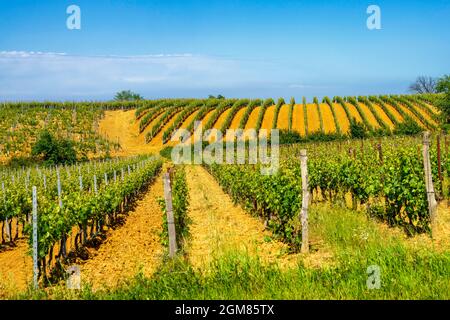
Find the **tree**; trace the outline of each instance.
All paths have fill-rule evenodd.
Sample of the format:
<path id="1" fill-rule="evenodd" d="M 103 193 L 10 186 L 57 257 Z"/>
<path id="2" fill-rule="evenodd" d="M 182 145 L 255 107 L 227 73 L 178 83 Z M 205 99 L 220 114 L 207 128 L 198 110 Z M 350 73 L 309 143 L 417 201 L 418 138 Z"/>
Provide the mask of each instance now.
<path id="1" fill-rule="evenodd" d="M 38 140 L 32 147 L 32 156 L 41 156 L 46 163 L 51 165 L 60 164 L 71 164 L 76 162 L 76 153 L 72 141 L 63 139 L 58 139 L 51 134 L 47 131 L 43 131 L 40 136 Z"/>
<path id="2" fill-rule="evenodd" d="M 437 83 L 436 79 L 428 76 L 419 76 L 414 83 L 412 83 L 409 87 L 410 91 L 417 93 L 436 93 L 437 91 L 436 87 Z"/>
<path id="3" fill-rule="evenodd" d="M 119 101 L 130 101 L 143 100 L 143 97 L 139 94 L 133 92 L 129 90 L 124 90 L 117 93 L 116 94 L 114 98 L 114 100 Z"/>
<path id="4" fill-rule="evenodd" d="M 450 92 L 450 75 L 444 75 L 444 76 L 438 79 L 437 82 L 436 87 L 436 91 L 439 93 L 443 93 Z"/>
<path id="5" fill-rule="evenodd" d="M 216 97 L 214 95 L 210 95 L 209 94 L 208 99 L 225 99 L 225 97 L 220 94 Z"/>

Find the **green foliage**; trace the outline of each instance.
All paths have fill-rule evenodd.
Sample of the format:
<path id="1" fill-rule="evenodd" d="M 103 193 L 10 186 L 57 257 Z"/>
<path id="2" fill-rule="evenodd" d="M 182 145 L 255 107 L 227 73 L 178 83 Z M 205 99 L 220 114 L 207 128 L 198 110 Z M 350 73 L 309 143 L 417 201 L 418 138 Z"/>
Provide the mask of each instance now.
<path id="1" fill-rule="evenodd" d="M 293 115 L 295 104 L 295 98 L 293 97 L 291 97 L 289 106 L 288 117 L 288 130 L 291 131 L 292 129 L 293 119 Z"/>
<path id="2" fill-rule="evenodd" d="M 437 113 L 435 113 L 427 103 L 421 99 L 420 99 L 418 95 L 402 95 L 401 97 L 405 99 L 416 106 L 416 107 L 420 108 L 429 116 L 435 121 L 438 122 L 440 121 L 439 116 Z"/>
<path id="3" fill-rule="evenodd" d="M 182 252 L 189 235 L 189 225 L 191 221 L 188 215 L 189 201 L 189 192 L 186 181 L 185 167 L 181 166 L 177 166 L 174 170 L 172 170 L 170 175 L 172 195 L 172 202 L 177 244 L 177 248 Z M 163 212 L 163 230 L 160 236 L 163 245 L 168 246 L 169 241 L 168 234 L 168 229 L 165 199 L 159 199 L 160 205 Z"/>
<path id="4" fill-rule="evenodd" d="M 164 127 L 168 122 L 186 106 L 189 102 L 188 100 L 182 100 L 177 103 L 172 107 L 167 109 L 164 113 L 152 127 L 150 131 L 146 134 L 146 143 L 149 143 Z M 195 106 L 197 106 L 201 104 L 203 102 L 199 101 L 195 101 Z M 179 124 L 181 124 L 180 121 Z"/>
<path id="5" fill-rule="evenodd" d="M 89 236 L 87 229 L 88 223 L 92 226 L 90 236 L 95 237 L 92 231 L 95 225 L 98 233 L 107 220 L 111 223 L 119 212 L 124 212 L 143 189 L 147 187 L 162 166 L 162 162 L 152 160 L 147 157 L 135 157 L 130 159 L 102 162 L 92 162 L 79 165 L 54 168 L 31 168 L 22 177 L 5 175 L 4 187 L 0 191 L 0 199 L 5 199 L 4 205 L 0 207 L 0 220 L 10 217 L 25 223 L 24 233 L 29 236 L 30 249 L 32 244 L 31 227 L 28 223 L 28 218 L 31 211 L 31 186 L 37 186 L 38 222 L 38 244 L 41 269 L 43 260 L 50 253 L 50 249 L 78 227 L 78 235 L 84 233 L 86 240 Z M 60 176 L 62 209 L 59 205 L 57 187 L 57 176 Z M 94 192 L 94 175 L 97 182 L 97 192 Z M 10 175 L 14 175 L 13 171 Z"/>
<path id="6" fill-rule="evenodd" d="M 259 133 L 259 132 L 261 128 L 265 113 L 267 108 L 272 105 L 275 104 L 274 100 L 271 98 L 267 98 L 269 99 L 266 99 L 260 109 L 255 127 L 256 132 Z"/>
<path id="7" fill-rule="evenodd" d="M 327 104 L 330 108 L 333 115 L 334 122 L 337 134 L 341 134 L 342 131 L 341 130 L 338 118 L 336 114 L 336 112 L 334 106 L 328 97 L 324 97 L 323 100 L 323 102 Z"/>
<path id="8" fill-rule="evenodd" d="M 32 147 L 32 156 L 36 157 L 40 157 L 44 160 L 46 164 L 50 165 L 63 164 L 71 164 L 77 161 L 76 153 L 73 142 L 69 140 L 54 137 L 51 133 L 47 131 L 43 131 L 40 136 L 38 140 Z"/>
<path id="9" fill-rule="evenodd" d="M 168 107 L 173 106 L 173 102 L 171 101 L 163 101 L 157 105 L 153 108 L 152 108 L 142 117 L 140 117 L 139 128 L 139 133 L 141 133 L 146 129 L 149 124 L 164 112 Z"/>
<path id="10" fill-rule="evenodd" d="M 163 132 L 163 136 L 162 138 L 163 144 L 167 143 L 170 139 L 172 134 L 177 130 L 188 117 L 196 111 L 203 105 L 203 101 L 199 100 L 200 101 L 194 101 L 189 104 L 183 111 L 179 113 L 172 125 Z"/>
<path id="11" fill-rule="evenodd" d="M 333 99 L 333 101 L 339 103 L 343 108 L 346 114 L 348 121 L 351 122 L 351 120 L 353 117 L 351 114 L 349 109 L 346 103 L 343 98 L 336 96 Z"/>
<path id="12" fill-rule="evenodd" d="M 220 130 L 225 135 L 227 128 L 228 130 L 234 118 L 240 109 L 241 109 L 245 107 L 250 103 L 249 99 L 238 99 L 233 105 L 231 109 L 221 127 Z"/>
<path id="13" fill-rule="evenodd" d="M 146 100 L 148 101 L 143 101 L 142 105 L 137 108 L 135 112 L 135 116 L 137 120 L 138 120 L 147 113 L 150 109 L 156 107 L 160 102 L 161 104 L 162 100 L 149 100 L 151 101 Z"/>
<path id="14" fill-rule="evenodd" d="M 371 219 L 367 219 L 365 215 L 357 215 L 354 211 L 333 206 L 318 206 L 313 204 L 309 213 L 311 233 L 321 240 L 333 257 L 332 263 L 321 261 L 320 268 L 312 268 L 301 263 L 292 268 L 281 268 L 273 264 L 269 264 L 246 252 L 235 250 L 222 254 L 199 270 L 193 268 L 188 261 L 177 259 L 173 262 L 161 263 L 159 269 L 150 277 L 139 274 L 114 289 L 93 291 L 90 287 L 79 290 L 74 299 L 96 300 L 218 300 L 224 299 L 239 300 L 289 300 L 293 299 L 304 300 L 336 299 L 351 300 L 417 300 L 450 300 L 447 278 L 450 273 L 450 253 L 440 250 L 418 250 L 416 246 L 406 245 L 402 236 L 389 234 Z M 34 299 L 48 299 L 57 300 L 74 298 L 74 290 L 51 290 L 33 291 L 22 294 L 16 294 L 13 299 L 27 300 Z M 366 284 L 368 277 L 366 270 L 369 265 L 379 265 L 382 277 L 381 287 L 376 290 L 368 290 Z"/>
<path id="15" fill-rule="evenodd" d="M 316 105 L 319 117 L 320 127 L 320 131 L 323 133 L 325 133 L 323 119 L 323 117 L 319 102 L 317 97 L 314 97 L 313 99 L 313 103 Z"/>
<path id="16" fill-rule="evenodd" d="M 438 98 L 436 102 L 436 107 L 440 108 L 442 121 L 444 125 L 449 125 L 450 123 L 450 75 L 448 75 L 443 78 L 442 78 L 438 84 L 439 89 L 444 93 Z"/>
<path id="17" fill-rule="evenodd" d="M 119 101 L 134 101 L 143 100 L 143 98 L 140 94 L 132 92 L 131 90 L 122 90 L 124 91 L 117 92 L 114 98 L 114 100 Z"/>
<path id="18" fill-rule="evenodd" d="M 378 151 L 369 141 L 361 141 L 361 148 L 354 149 L 353 146 L 348 150 L 337 143 L 315 144 L 312 148 L 307 145 L 291 146 L 281 152 L 282 172 L 293 175 L 293 179 L 299 181 L 301 177 L 298 159 L 299 150 L 307 148 L 308 152 L 308 170 L 310 187 L 314 195 L 318 195 L 332 201 L 338 201 L 347 194 L 350 193 L 354 202 L 354 207 L 370 208 L 376 205 L 381 206 L 382 210 L 376 215 L 392 225 L 398 225 L 402 227 L 410 234 L 429 231 L 429 218 L 423 170 L 423 164 L 421 152 L 417 148 L 417 140 L 402 137 L 389 139 L 382 145 L 383 157 L 381 161 Z M 430 152 L 432 165 L 433 182 L 437 193 L 441 192 L 442 188 L 437 177 L 437 162 L 436 149 L 432 148 Z"/>
<path id="19" fill-rule="evenodd" d="M 414 115 L 426 128 L 431 129 L 436 129 L 436 126 L 427 120 L 415 107 L 410 101 L 402 96 L 391 96 L 391 98 L 397 101 L 405 107 L 412 113 L 414 114 Z"/>
<path id="20" fill-rule="evenodd" d="M 423 130 L 414 120 L 409 117 L 404 122 L 400 123 L 395 127 L 394 132 L 395 134 L 402 135 L 415 135 L 423 131 Z"/>
<path id="21" fill-rule="evenodd" d="M 326 133 L 319 131 L 315 131 L 317 132 L 311 132 L 304 138 L 304 142 L 324 142 L 331 141 L 342 140 L 346 138 L 347 137 L 341 134 L 335 133 L 328 132 L 330 133 Z"/>
<path id="22" fill-rule="evenodd" d="M 436 86 L 436 91 L 440 93 L 450 93 L 450 75 L 445 75 L 438 79 Z"/>
<path id="23" fill-rule="evenodd" d="M 218 94 L 216 98 L 214 95 L 210 95 L 209 94 L 208 99 L 218 99 L 222 100 L 226 98 L 222 95 L 220 93 L 219 96 Z"/>
<path id="24" fill-rule="evenodd" d="M 411 116 L 406 113 L 397 102 L 396 100 L 392 99 L 392 97 L 384 96 L 380 96 L 379 99 L 385 103 L 386 103 L 393 107 L 402 117 L 404 122 L 409 121 L 409 120 L 413 121 L 415 120 L 411 118 Z"/>
<path id="25" fill-rule="evenodd" d="M 32 157 L 24 156 L 15 156 L 10 159 L 7 165 L 8 168 L 20 169 L 20 168 L 33 166 L 34 165 L 36 164 L 36 159 Z"/>
<path id="26" fill-rule="evenodd" d="M 273 121 L 272 125 L 272 129 L 276 129 L 277 127 L 278 118 L 281 107 L 285 104 L 285 100 L 283 98 L 279 98 L 275 107 Z"/>
<path id="27" fill-rule="evenodd" d="M 447 93 L 439 102 L 437 106 L 439 107 L 442 113 L 443 122 L 447 125 L 450 124 L 450 93 Z"/>
<path id="28" fill-rule="evenodd" d="M 171 155 L 173 148 L 172 146 L 167 146 L 163 148 L 162 148 L 159 153 L 161 156 L 162 157 L 167 158 L 165 159 L 171 160 Z"/>
<path id="29" fill-rule="evenodd" d="M 108 153 L 111 146 L 117 147 L 117 142 L 110 142 L 98 132 L 98 125 L 104 113 L 100 104 L 88 103 L 61 103 L 55 102 L 53 106 L 49 103 L 43 103 L 27 102 L 25 103 L 3 103 L 0 109 L 0 157 L 10 158 L 26 157 L 30 157 L 32 144 L 37 141 L 42 131 L 47 131 L 54 136 L 61 137 L 73 141 L 73 146 L 76 152 L 80 157 L 89 153 L 96 156 L 101 156 Z"/>
<path id="30" fill-rule="evenodd" d="M 304 138 L 298 132 L 294 131 L 291 130 L 291 131 L 283 129 L 280 129 L 279 132 L 279 143 L 282 144 L 292 144 L 302 142 L 304 141 Z"/>
<path id="31" fill-rule="evenodd" d="M 269 176 L 261 174 L 258 168 L 250 169 L 242 166 L 213 164 L 207 168 L 210 172 L 217 180 L 222 187 L 231 197 L 235 203 L 239 203 L 243 208 L 253 214 L 261 217 L 265 219 L 269 228 L 274 234 L 277 237 L 291 245 L 294 250 L 297 250 L 301 244 L 300 228 L 298 226 L 298 214 L 301 204 L 301 200 L 299 196 L 301 193 L 301 186 L 295 181 L 290 181 L 286 175 L 278 174 Z"/>
<path id="32" fill-rule="evenodd" d="M 262 100 L 260 99 L 254 99 L 256 100 L 251 100 L 240 121 L 239 125 L 239 129 L 245 129 L 245 127 L 247 123 L 251 113 L 256 107 L 261 105 L 262 104 Z"/>
<path id="33" fill-rule="evenodd" d="M 347 101 L 353 105 L 354 105 L 360 115 L 364 125 L 367 131 L 373 131 L 373 128 L 370 123 L 364 111 L 359 104 L 355 97 L 347 97 Z M 352 125 L 350 122 L 350 126 Z"/>
<path id="34" fill-rule="evenodd" d="M 395 126 L 397 126 L 399 122 L 397 119 L 389 109 L 388 107 L 382 100 L 375 96 L 370 96 L 368 100 L 369 101 L 374 103 L 380 106 L 385 114 L 386 114 L 391 121 L 394 125 Z"/>
<path id="35" fill-rule="evenodd" d="M 219 118 L 221 114 L 234 105 L 239 100 L 235 99 L 227 99 L 222 101 L 221 101 L 215 109 L 214 113 L 211 116 L 203 127 L 203 131 L 206 131 L 213 128 L 215 124 Z"/>
<path id="36" fill-rule="evenodd" d="M 361 96 L 359 96 L 358 99 L 359 102 L 364 104 L 368 107 L 370 111 L 374 116 L 378 123 L 381 129 L 382 130 L 387 132 L 385 133 L 389 133 L 390 131 L 390 129 L 387 123 L 383 120 L 379 114 L 378 110 L 376 110 L 374 106 L 370 101 L 370 100 L 365 97 Z"/>
<path id="37" fill-rule="evenodd" d="M 367 131 L 368 131 L 364 124 L 364 123 L 356 121 L 355 117 L 350 120 L 349 133 L 349 135 L 351 138 L 362 139 L 367 137 L 368 133 Z"/>

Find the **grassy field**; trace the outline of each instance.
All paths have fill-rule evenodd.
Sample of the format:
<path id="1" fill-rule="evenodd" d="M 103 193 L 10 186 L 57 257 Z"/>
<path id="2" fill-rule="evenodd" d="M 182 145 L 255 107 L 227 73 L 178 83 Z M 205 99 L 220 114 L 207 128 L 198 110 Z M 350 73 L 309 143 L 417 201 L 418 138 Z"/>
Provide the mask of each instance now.
<path id="1" fill-rule="evenodd" d="M 215 260 L 211 261 L 205 270 L 194 269 L 183 257 L 174 262 L 167 262 L 161 265 L 158 271 L 150 278 L 138 274 L 117 289 L 93 292 L 88 286 L 76 294 L 58 287 L 46 291 L 32 292 L 16 296 L 16 298 L 50 299 L 450 299 L 450 253 L 442 248 L 435 248 L 427 241 L 411 238 L 405 238 L 399 230 L 389 229 L 362 214 L 343 208 L 319 205 L 311 207 L 311 232 L 314 236 L 311 257 L 299 256 L 297 266 L 286 269 L 281 268 L 276 264 L 264 264 L 258 257 L 241 251 L 222 251 Z M 381 285 L 379 289 L 368 289 L 367 284 L 368 277 L 367 268 L 373 264 L 380 268 Z M 313 267 L 308 259 L 314 259 Z M 321 254 L 313 253 L 316 248 Z"/>
<path id="2" fill-rule="evenodd" d="M 187 193 L 189 208 L 185 208 L 187 228 L 182 251 L 173 261 L 167 258 L 167 241 L 163 242 L 164 214 L 160 205 L 163 198 L 162 173 L 155 177 L 155 184 L 142 191 L 134 205 L 122 213 L 120 224 L 104 226 L 101 242 L 86 249 L 87 259 L 78 257 L 70 262 L 81 265 L 82 290 L 66 290 L 64 279 L 36 291 L 31 289 L 31 258 L 29 254 L 28 238 L 22 234 L 15 247 L 1 246 L 0 251 L 0 277 L 12 280 L 14 288 L 0 282 L 0 297 L 11 299 L 450 299 L 450 251 L 449 238 L 450 214 L 445 200 L 440 203 L 438 236 L 433 239 L 425 232 L 408 236 L 404 228 L 388 226 L 386 222 L 368 216 L 367 211 L 362 209 L 371 201 L 350 210 L 351 204 L 325 201 L 323 197 L 314 198 L 309 212 L 310 240 L 310 254 L 298 253 L 286 240 L 300 235 L 278 235 L 262 217 L 248 211 L 249 207 L 237 205 L 231 193 L 203 167 L 188 165 L 186 169 L 186 182 L 182 187 Z M 377 144 L 383 145 L 384 159 L 386 164 L 395 150 L 407 147 L 421 160 L 420 137 L 385 137 L 375 139 L 309 143 L 286 146 L 281 149 L 282 166 L 290 162 L 293 171 L 288 176 L 299 182 L 299 177 L 295 175 L 299 148 L 307 149 L 311 164 L 320 159 L 322 171 L 310 170 L 310 178 L 336 178 L 333 168 L 337 168 L 329 152 L 360 163 L 362 167 L 347 167 L 358 173 L 370 175 L 379 171 L 369 169 L 379 165 Z M 135 110 L 102 110 L 102 118 L 94 121 L 98 126 L 94 134 L 120 143 L 120 148 L 111 151 L 112 156 L 126 157 L 154 153 L 161 151 L 163 131 L 173 124 L 177 115 L 173 115 L 148 144 L 145 140 L 147 133 L 158 127 L 163 113 L 154 118 L 139 135 L 140 121 L 146 116 L 136 119 Z M 341 130 L 348 130 L 349 123 L 342 103 L 333 103 L 333 110 L 328 103 L 293 105 L 290 113 L 287 104 L 282 105 L 277 122 L 277 127 L 288 128 L 289 124 L 303 135 L 322 129 L 331 134 L 336 128 L 335 113 Z M 200 120 L 210 123 L 211 128 L 222 128 L 225 122 L 236 128 L 247 107 L 242 107 L 233 119 L 226 118 L 237 101 L 230 101 L 221 115 L 212 110 L 200 107 L 177 125 L 197 131 L 191 124 L 201 109 L 204 113 Z M 270 188 L 283 180 L 274 179 L 272 184 L 265 184 L 273 194 L 270 202 L 259 202 L 275 212 L 279 210 L 297 217 L 298 213 L 292 197 Z M 257 106 L 249 112 L 249 118 L 244 127 L 253 126 L 259 121 L 263 128 L 273 126 L 274 105 L 269 105 L 266 100 L 266 115 L 261 114 L 262 106 Z M 367 192 L 370 196 L 371 185 L 358 178 L 352 182 L 355 194 Z M 380 287 L 371 289 L 370 284 L 375 269 L 380 271 Z M 443 143 L 445 183 L 448 186 L 447 144 Z M 116 172 L 110 172 L 109 184 L 105 182 L 102 192 L 114 188 Z M 81 172 L 73 167 L 63 177 L 77 188 L 78 180 L 70 178 L 69 172 Z M 422 166 L 416 162 L 414 177 L 422 181 Z M 42 185 L 41 176 L 37 170 L 31 180 Z M 369 122 L 377 120 L 367 115 L 369 108 L 364 108 L 365 117 Z M 353 104 L 347 104 L 350 113 L 359 111 Z M 166 158 L 163 172 L 173 165 Z M 231 182 L 237 186 L 241 182 L 236 175 Z M 443 197 L 448 198 L 448 188 L 444 187 Z M 22 188 L 6 186 L 15 192 Z M 6 170 L 5 175 L 20 173 Z M 27 182 L 27 175 L 22 174 L 23 183 Z M 88 168 L 85 177 L 93 173 Z M 319 186 L 333 189 L 333 185 Z M 290 202 L 277 207 L 279 202 Z M 89 223 L 95 224 L 95 220 L 88 219 Z M 80 207 L 87 205 L 81 200 Z M 54 242 L 61 240 L 55 236 Z M 294 196 L 301 194 L 296 190 Z"/>

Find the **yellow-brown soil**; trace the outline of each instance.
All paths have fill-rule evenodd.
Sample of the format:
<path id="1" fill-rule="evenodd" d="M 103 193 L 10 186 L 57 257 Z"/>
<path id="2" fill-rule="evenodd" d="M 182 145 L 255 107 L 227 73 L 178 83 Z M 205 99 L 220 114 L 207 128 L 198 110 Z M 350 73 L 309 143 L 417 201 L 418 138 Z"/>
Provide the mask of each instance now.
<path id="1" fill-rule="evenodd" d="M 374 108 L 378 113 L 379 117 L 388 125 L 390 129 L 392 129 L 394 128 L 394 124 L 393 123 L 387 115 L 380 106 L 374 103 L 372 103 L 372 104 Z"/>
<path id="2" fill-rule="evenodd" d="M 299 132 L 303 137 L 305 134 L 305 128 L 304 117 L 303 104 L 297 104 L 295 105 L 294 106 L 293 113 L 292 128 L 293 130 Z"/>
<path id="3" fill-rule="evenodd" d="M 431 109 L 432 112 L 436 114 L 440 113 L 440 110 L 434 106 L 429 104 L 430 103 L 425 103 L 425 105 L 427 105 L 429 109 Z"/>
<path id="4" fill-rule="evenodd" d="M 87 283 L 91 284 L 94 290 L 109 287 L 115 287 L 123 281 L 131 278 L 140 272 L 148 276 L 152 274 L 156 269 L 161 260 L 163 253 L 163 248 L 160 242 L 159 234 L 162 230 L 162 225 L 163 221 L 161 209 L 157 201 L 158 198 L 163 197 L 163 188 L 162 175 L 160 175 L 142 199 L 138 200 L 135 207 L 126 218 L 126 223 L 115 230 L 109 231 L 105 242 L 100 246 L 98 250 L 93 249 L 89 252 L 94 256 L 81 265 L 81 277 L 82 283 Z"/>
<path id="5" fill-rule="evenodd" d="M 323 120 L 323 124 L 325 133 L 332 133 L 336 132 L 336 128 L 333 116 L 331 109 L 329 105 L 325 103 L 323 103 L 319 105 L 322 113 Z"/>
<path id="6" fill-rule="evenodd" d="M 347 108 L 348 107 L 351 117 L 356 119 L 356 121 L 361 122 L 362 122 L 362 119 L 358 111 L 355 106 L 350 103 L 346 103 Z"/>
<path id="7" fill-rule="evenodd" d="M 381 127 L 375 117 L 370 110 L 365 104 L 361 103 L 358 102 L 358 104 L 366 116 L 367 119 L 371 125 L 375 128 L 379 128 Z"/>
<path id="8" fill-rule="evenodd" d="M 437 125 L 436 121 L 431 117 L 419 106 L 413 104 L 413 108 L 420 114 L 429 122 L 433 125 Z"/>
<path id="9" fill-rule="evenodd" d="M 237 112 L 232 121 L 230 125 L 230 129 L 238 129 L 240 122 L 243 116 L 247 109 L 247 107 L 243 107 Z"/>
<path id="10" fill-rule="evenodd" d="M 272 129 L 273 121 L 274 116 L 275 106 L 271 106 L 267 107 L 264 115 L 261 127 L 261 129 L 265 129 L 268 130 L 268 134 L 270 134 L 270 130 Z"/>
<path id="11" fill-rule="evenodd" d="M 15 293 L 23 292 L 32 281 L 32 259 L 30 255 L 28 255 L 28 239 L 22 239 L 15 243 L 17 246 L 8 250 L 0 252 L 0 299 L 5 298 Z"/>
<path id="12" fill-rule="evenodd" d="M 181 112 L 182 111 L 179 111 L 170 119 L 168 123 L 166 123 L 162 129 L 160 131 L 149 143 L 150 146 L 153 146 L 161 148 L 163 147 L 162 139 L 164 131 L 172 125 L 175 121 L 177 117 Z"/>
<path id="13" fill-rule="evenodd" d="M 195 118 L 199 112 L 199 110 L 197 110 L 187 117 L 184 122 L 183 122 L 179 128 L 180 129 L 186 129 L 188 126 Z M 179 142 L 173 141 L 168 141 L 166 144 L 166 146 L 173 146 L 177 144 Z M 164 131 L 166 128 L 165 126 Z"/>
<path id="14" fill-rule="evenodd" d="M 245 127 L 245 129 L 254 129 L 256 126 L 257 121 L 259 113 L 261 109 L 261 106 L 258 106 L 254 108 L 250 115 Z"/>
<path id="15" fill-rule="evenodd" d="M 271 239 L 271 233 L 266 231 L 262 222 L 243 211 L 240 207 L 233 204 L 229 196 L 225 194 L 211 175 L 201 166 L 188 166 L 186 170 L 190 201 L 189 215 L 192 220 L 190 228 L 191 238 L 187 247 L 187 253 L 189 260 L 196 269 L 204 270 L 210 261 L 228 252 L 244 251 L 252 255 L 258 255 L 264 263 L 277 262 L 281 266 L 295 266 L 299 255 L 287 255 L 287 245 Z"/>
<path id="16" fill-rule="evenodd" d="M 151 153 L 156 152 L 158 148 L 145 144 L 145 134 L 151 127 L 152 123 L 147 127 L 145 132 L 139 135 L 139 121 L 135 120 L 135 110 L 130 110 L 128 111 L 105 111 L 105 117 L 99 122 L 99 131 L 113 141 L 119 140 L 122 150 L 111 152 L 113 156 L 126 156 Z"/>
<path id="17" fill-rule="evenodd" d="M 418 124 L 422 127 L 424 127 L 424 125 L 410 109 L 406 107 L 399 103 L 398 102 L 399 107 L 407 114 Z"/>
<path id="18" fill-rule="evenodd" d="M 219 116 L 216 122 L 213 127 L 215 129 L 221 129 L 222 125 L 224 124 L 225 120 L 228 116 L 230 113 L 232 108 L 228 108 Z"/>
<path id="19" fill-rule="evenodd" d="M 386 104 L 387 109 L 394 115 L 395 119 L 397 119 L 397 121 L 402 122 L 403 122 L 403 118 L 399 112 L 392 106 L 388 104 Z"/>
<path id="20" fill-rule="evenodd" d="M 316 104 L 307 104 L 308 127 L 309 134 L 310 133 L 319 132 L 320 130 L 320 121 L 318 112 Z"/>
<path id="21" fill-rule="evenodd" d="M 289 105 L 286 104 L 282 106 L 279 113 L 277 123 L 277 128 L 280 129 L 288 129 L 289 125 Z"/>
<path id="22" fill-rule="evenodd" d="M 211 118 L 215 111 L 215 109 L 214 109 L 210 111 L 204 116 L 204 118 L 200 120 L 202 124 L 202 128 L 201 129 L 203 130 L 202 134 L 204 134 L 204 129 L 203 129 L 205 125 L 209 120 Z M 191 142 L 194 142 L 194 137 L 197 137 L 198 134 L 200 134 L 200 128 L 197 128 L 194 132 L 190 139 Z"/>
<path id="23" fill-rule="evenodd" d="M 333 103 L 333 104 L 336 114 L 342 133 L 347 133 L 349 130 L 349 120 L 346 114 L 344 109 L 341 104 L 337 103 Z"/>

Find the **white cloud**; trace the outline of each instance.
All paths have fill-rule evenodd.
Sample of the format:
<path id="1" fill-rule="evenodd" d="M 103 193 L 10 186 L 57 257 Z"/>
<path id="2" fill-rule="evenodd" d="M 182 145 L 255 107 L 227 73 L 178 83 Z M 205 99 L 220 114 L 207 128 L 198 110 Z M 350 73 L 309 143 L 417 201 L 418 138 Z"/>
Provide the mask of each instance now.
<path id="1" fill-rule="evenodd" d="M 160 92 L 174 92 L 181 88 L 185 91 L 191 89 L 200 89 L 223 88 L 242 85 L 256 80 L 246 72 L 238 60 L 209 56 L 188 54 L 168 54 L 121 56 L 108 55 L 100 56 L 79 56 L 52 52 L 0 51 L 0 100 L 10 99 L 51 98 L 85 99 L 89 97 L 93 99 L 111 97 L 117 90 L 126 89 L 138 90 L 149 95 L 156 95 Z"/>

